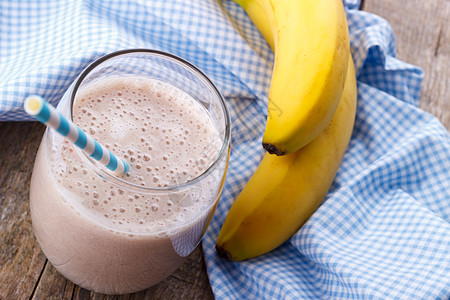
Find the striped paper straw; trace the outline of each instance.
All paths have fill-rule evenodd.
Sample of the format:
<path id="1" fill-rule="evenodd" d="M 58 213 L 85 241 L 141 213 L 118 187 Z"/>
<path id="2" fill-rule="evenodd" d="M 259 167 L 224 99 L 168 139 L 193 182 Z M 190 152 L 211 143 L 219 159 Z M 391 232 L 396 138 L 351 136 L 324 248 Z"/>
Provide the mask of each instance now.
<path id="1" fill-rule="evenodd" d="M 117 157 L 88 134 L 81 130 L 80 128 L 57 111 L 54 107 L 39 96 L 34 95 L 26 98 L 24 105 L 25 111 L 36 118 L 36 119 L 54 129 L 59 133 L 68 139 L 87 154 L 99 162 L 114 173 L 120 175 L 128 173 L 129 167 L 127 162 Z"/>

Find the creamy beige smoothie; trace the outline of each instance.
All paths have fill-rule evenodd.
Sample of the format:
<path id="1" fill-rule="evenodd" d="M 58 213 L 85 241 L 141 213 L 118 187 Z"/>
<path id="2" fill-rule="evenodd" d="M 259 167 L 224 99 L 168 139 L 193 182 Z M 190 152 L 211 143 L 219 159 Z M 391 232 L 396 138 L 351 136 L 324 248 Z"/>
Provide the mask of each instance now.
<path id="1" fill-rule="evenodd" d="M 78 90 L 72 108 L 73 121 L 112 152 L 128 161 L 131 171 L 121 178 L 102 178 L 98 172 L 101 167 L 92 162 L 64 138 L 56 134 L 46 133 L 37 155 L 30 190 L 32 221 L 36 236 L 43 251 L 49 260 L 62 274 L 75 283 L 94 291 L 111 294 L 119 294 L 139 291 L 157 283 L 172 273 L 198 244 L 213 213 L 221 191 L 226 167 L 226 158 L 213 169 L 209 168 L 218 158 L 223 142 L 216 125 L 206 109 L 186 93 L 166 83 L 140 76 L 113 76 L 94 81 Z M 189 181 L 193 183 L 176 188 Z M 202 180 L 192 180 L 202 175 Z"/>

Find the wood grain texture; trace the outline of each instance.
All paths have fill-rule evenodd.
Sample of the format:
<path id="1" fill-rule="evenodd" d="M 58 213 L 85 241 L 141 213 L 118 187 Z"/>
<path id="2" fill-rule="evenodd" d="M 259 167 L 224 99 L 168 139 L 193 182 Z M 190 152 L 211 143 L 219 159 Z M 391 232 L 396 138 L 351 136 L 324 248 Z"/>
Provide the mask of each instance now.
<path id="1" fill-rule="evenodd" d="M 28 200 L 29 186 L 34 159 L 45 127 L 35 122 L 9 122 L 0 124 L 0 300 L 20 299 L 214 299 L 208 280 L 202 250 L 199 246 L 178 270 L 158 285 L 138 293 L 118 296 L 109 296 L 90 292 L 75 285 L 61 276 L 51 264 L 47 262 L 36 241 L 32 231 Z M 449 69 L 450 43 L 449 21 L 450 17 L 450 0 L 429 0 L 425 2 L 417 0 L 365 0 L 363 9 L 382 16 L 391 24 L 397 40 L 397 55 L 399 59 L 421 67 L 425 73 L 420 103 L 420 107 L 438 117 L 447 129 L 450 129 Z"/>
<path id="2" fill-rule="evenodd" d="M 32 232 L 31 220 L 29 214 L 28 194 L 32 168 L 34 160 L 44 128 L 42 125 L 30 123 L 0 123 L 0 234 L 0 299 L 26 299 L 32 294 L 46 260 L 39 248 Z"/>
<path id="3" fill-rule="evenodd" d="M 422 85 L 421 96 L 419 107 L 438 117 L 445 127 L 450 131 L 450 13 L 450 0 L 430 0 L 426 1 L 418 0 L 365 0 L 363 6 L 364 10 L 378 15 L 386 19 L 390 24 L 395 34 L 397 55 L 399 59 L 422 68 L 424 72 L 424 79 Z"/>

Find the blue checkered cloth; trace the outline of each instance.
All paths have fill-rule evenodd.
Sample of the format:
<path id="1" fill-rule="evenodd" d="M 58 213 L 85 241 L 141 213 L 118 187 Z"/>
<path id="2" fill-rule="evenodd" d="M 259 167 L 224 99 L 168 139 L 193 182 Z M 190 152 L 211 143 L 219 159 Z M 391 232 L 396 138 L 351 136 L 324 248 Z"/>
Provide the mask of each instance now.
<path id="1" fill-rule="evenodd" d="M 306 224 L 288 241 L 271 253 L 243 262 L 229 262 L 219 258 L 214 249 L 216 238 L 230 206 L 256 168 L 263 155 L 261 140 L 267 113 L 266 109 L 273 59 L 273 53 L 241 8 L 229 0 L 118 1 L 0 1 L 0 121 L 29 120 L 22 109 L 24 98 L 30 94 L 39 94 L 53 104 L 57 103 L 71 83 L 88 64 L 108 52 L 126 48 L 151 48 L 173 53 L 195 64 L 209 76 L 225 96 L 231 113 L 233 127 L 231 160 L 224 191 L 215 215 L 202 242 L 211 285 L 216 299 L 450 299 L 450 134 L 435 117 L 417 108 L 422 76 L 422 70 L 396 59 L 394 35 L 388 23 L 375 15 L 360 11 L 358 0 L 345 0 L 351 38 L 351 48 L 357 69 L 358 89 L 358 108 L 352 139 L 336 178 L 324 202 Z"/>

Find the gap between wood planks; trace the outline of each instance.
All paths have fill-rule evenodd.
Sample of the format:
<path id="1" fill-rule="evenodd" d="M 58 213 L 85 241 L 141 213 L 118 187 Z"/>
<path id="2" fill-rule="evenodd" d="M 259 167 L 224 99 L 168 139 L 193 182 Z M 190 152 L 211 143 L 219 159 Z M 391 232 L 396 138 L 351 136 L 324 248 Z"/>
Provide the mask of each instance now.
<path id="1" fill-rule="evenodd" d="M 33 289 L 31 294 L 29 298 L 30 300 L 34 298 L 35 293 L 40 283 L 41 277 L 42 277 L 46 267 L 48 263 L 48 259 L 45 259 L 45 262 L 39 275 Z"/>

